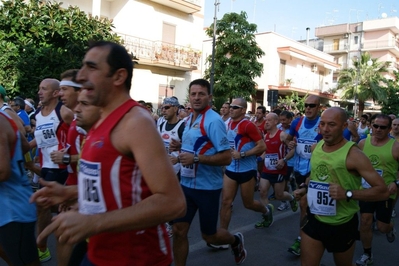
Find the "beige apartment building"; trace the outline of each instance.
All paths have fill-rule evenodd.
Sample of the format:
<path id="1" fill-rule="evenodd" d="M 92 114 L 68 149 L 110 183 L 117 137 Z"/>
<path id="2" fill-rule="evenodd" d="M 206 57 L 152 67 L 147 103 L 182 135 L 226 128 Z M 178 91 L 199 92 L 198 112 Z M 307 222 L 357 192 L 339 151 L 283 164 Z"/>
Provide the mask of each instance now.
<path id="1" fill-rule="evenodd" d="M 334 62 L 339 65 L 338 71 L 333 74 L 333 83 L 335 87 L 340 69 L 350 68 L 353 67 L 353 61 L 356 61 L 362 53 L 369 52 L 372 58 L 376 58 L 380 61 L 386 61 L 390 62 L 389 73 L 385 73 L 387 77 L 390 77 L 393 71 L 399 71 L 399 17 L 389 17 L 383 16 L 383 18 L 355 23 L 350 23 L 319 27 L 315 28 L 315 36 L 320 39 L 313 42 L 313 45 L 322 51 L 331 55 L 334 57 Z M 370 100 L 365 108 L 378 109 Z"/>
<path id="2" fill-rule="evenodd" d="M 258 60 L 263 63 L 264 69 L 262 76 L 255 80 L 258 85 L 256 97 L 252 105 L 248 110 L 254 110 L 257 106 L 262 105 L 266 106 L 269 110 L 273 108 L 268 96 L 270 90 L 273 95 L 277 95 L 282 97 L 293 92 L 297 92 L 299 96 L 312 95 L 316 95 L 320 96 L 324 105 L 336 106 L 338 101 L 337 97 L 331 93 L 332 86 L 333 74 L 340 66 L 335 62 L 333 56 L 318 50 L 310 46 L 288 38 L 273 32 L 255 33 L 257 45 L 266 53 L 263 57 Z M 212 53 L 212 40 L 204 40 L 203 56 L 203 60 Z M 276 99 L 272 102 L 276 105 Z"/>
<path id="3" fill-rule="evenodd" d="M 203 30 L 203 0 L 63 0 L 63 6 L 77 6 L 82 10 L 91 15 L 111 19 L 115 27 L 114 31 L 123 39 L 125 47 L 134 55 L 138 64 L 134 70 L 131 92 L 132 99 L 141 100 L 152 103 L 155 109 L 159 108 L 159 105 L 165 97 L 177 96 L 181 103 L 185 102 L 189 83 L 194 79 L 201 77 L 200 66 Z"/>

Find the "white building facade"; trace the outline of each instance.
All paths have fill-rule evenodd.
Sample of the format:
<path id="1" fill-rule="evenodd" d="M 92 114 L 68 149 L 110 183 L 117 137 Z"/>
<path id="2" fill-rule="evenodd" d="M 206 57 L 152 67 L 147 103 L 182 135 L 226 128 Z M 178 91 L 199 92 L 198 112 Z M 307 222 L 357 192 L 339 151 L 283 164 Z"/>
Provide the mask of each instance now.
<path id="1" fill-rule="evenodd" d="M 94 16 L 107 18 L 112 20 L 115 32 L 123 39 L 124 45 L 135 57 L 138 63 L 134 69 L 131 93 L 132 99 L 141 100 L 152 103 L 155 109 L 159 108 L 164 97 L 177 96 L 180 102 L 184 103 L 187 96 L 188 86 L 191 81 L 201 76 L 200 66 L 203 30 L 203 0 L 64 0 L 63 6 L 77 6 L 83 11 Z"/>

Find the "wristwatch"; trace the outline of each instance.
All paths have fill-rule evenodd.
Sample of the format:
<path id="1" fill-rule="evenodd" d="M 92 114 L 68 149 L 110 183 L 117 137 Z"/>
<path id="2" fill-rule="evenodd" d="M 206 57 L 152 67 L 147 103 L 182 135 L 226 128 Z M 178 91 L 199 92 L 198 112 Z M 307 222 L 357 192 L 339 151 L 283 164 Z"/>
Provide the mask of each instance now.
<path id="1" fill-rule="evenodd" d="M 63 164 L 69 165 L 71 161 L 71 155 L 67 153 L 66 152 L 63 156 L 62 161 Z"/>
<path id="2" fill-rule="evenodd" d="M 285 157 L 284 156 L 283 160 L 286 164 L 287 161 L 287 158 Z"/>
<path id="3" fill-rule="evenodd" d="M 198 155 L 194 155 L 194 159 L 193 157 L 194 163 L 198 163 L 199 162 L 199 158 Z"/>
<path id="4" fill-rule="evenodd" d="M 245 158 L 246 156 L 245 152 L 240 152 L 240 156 L 241 158 Z"/>
<path id="5" fill-rule="evenodd" d="M 353 194 L 351 190 L 347 190 L 346 193 L 346 197 L 348 203 L 352 198 L 353 196 Z"/>

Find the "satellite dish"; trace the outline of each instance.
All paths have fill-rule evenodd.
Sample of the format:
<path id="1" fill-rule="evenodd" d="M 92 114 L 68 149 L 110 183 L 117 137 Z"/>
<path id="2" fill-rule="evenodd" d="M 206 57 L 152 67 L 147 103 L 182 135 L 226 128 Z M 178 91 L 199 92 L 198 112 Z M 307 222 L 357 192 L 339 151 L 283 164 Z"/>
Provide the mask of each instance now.
<path id="1" fill-rule="evenodd" d="M 387 18 L 387 14 L 385 13 L 383 13 L 381 14 L 382 18 Z"/>

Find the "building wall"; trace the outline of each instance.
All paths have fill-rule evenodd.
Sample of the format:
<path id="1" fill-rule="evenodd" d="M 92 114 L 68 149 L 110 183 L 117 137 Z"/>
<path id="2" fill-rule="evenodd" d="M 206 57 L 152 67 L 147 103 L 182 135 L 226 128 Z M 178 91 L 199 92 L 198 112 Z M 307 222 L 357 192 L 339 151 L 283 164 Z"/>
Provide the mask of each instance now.
<path id="1" fill-rule="evenodd" d="M 114 31 L 119 34 L 133 37 L 150 43 L 158 41 L 162 41 L 163 23 L 167 23 L 176 26 L 175 40 L 175 44 L 186 47 L 195 49 L 202 50 L 203 23 L 203 1 L 201 2 L 202 10 L 196 13 L 190 14 L 151 1 L 133 0 L 116 0 L 112 1 L 98 0 L 89 1 L 85 0 L 68 0 L 63 2 L 63 6 L 75 5 L 85 12 L 93 14 L 99 13 L 101 17 L 106 17 L 112 20 L 115 27 Z M 161 103 L 165 93 L 160 98 L 160 90 L 162 93 L 162 86 L 174 87 L 174 90 L 168 90 L 168 97 L 173 95 L 179 98 L 180 102 L 184 103 L 186 97 L 188 85 L 193 79 L 201 77 L 201 70 L 196 70 L 188 71 L 181 69 L 172 69 L 168 66 L 148 63 L 144 65 L 139 63 L 134 71 L 131 92 L 132 98 L 153 103 L 154 107 L 159 108 L 158 104 Z"/>

